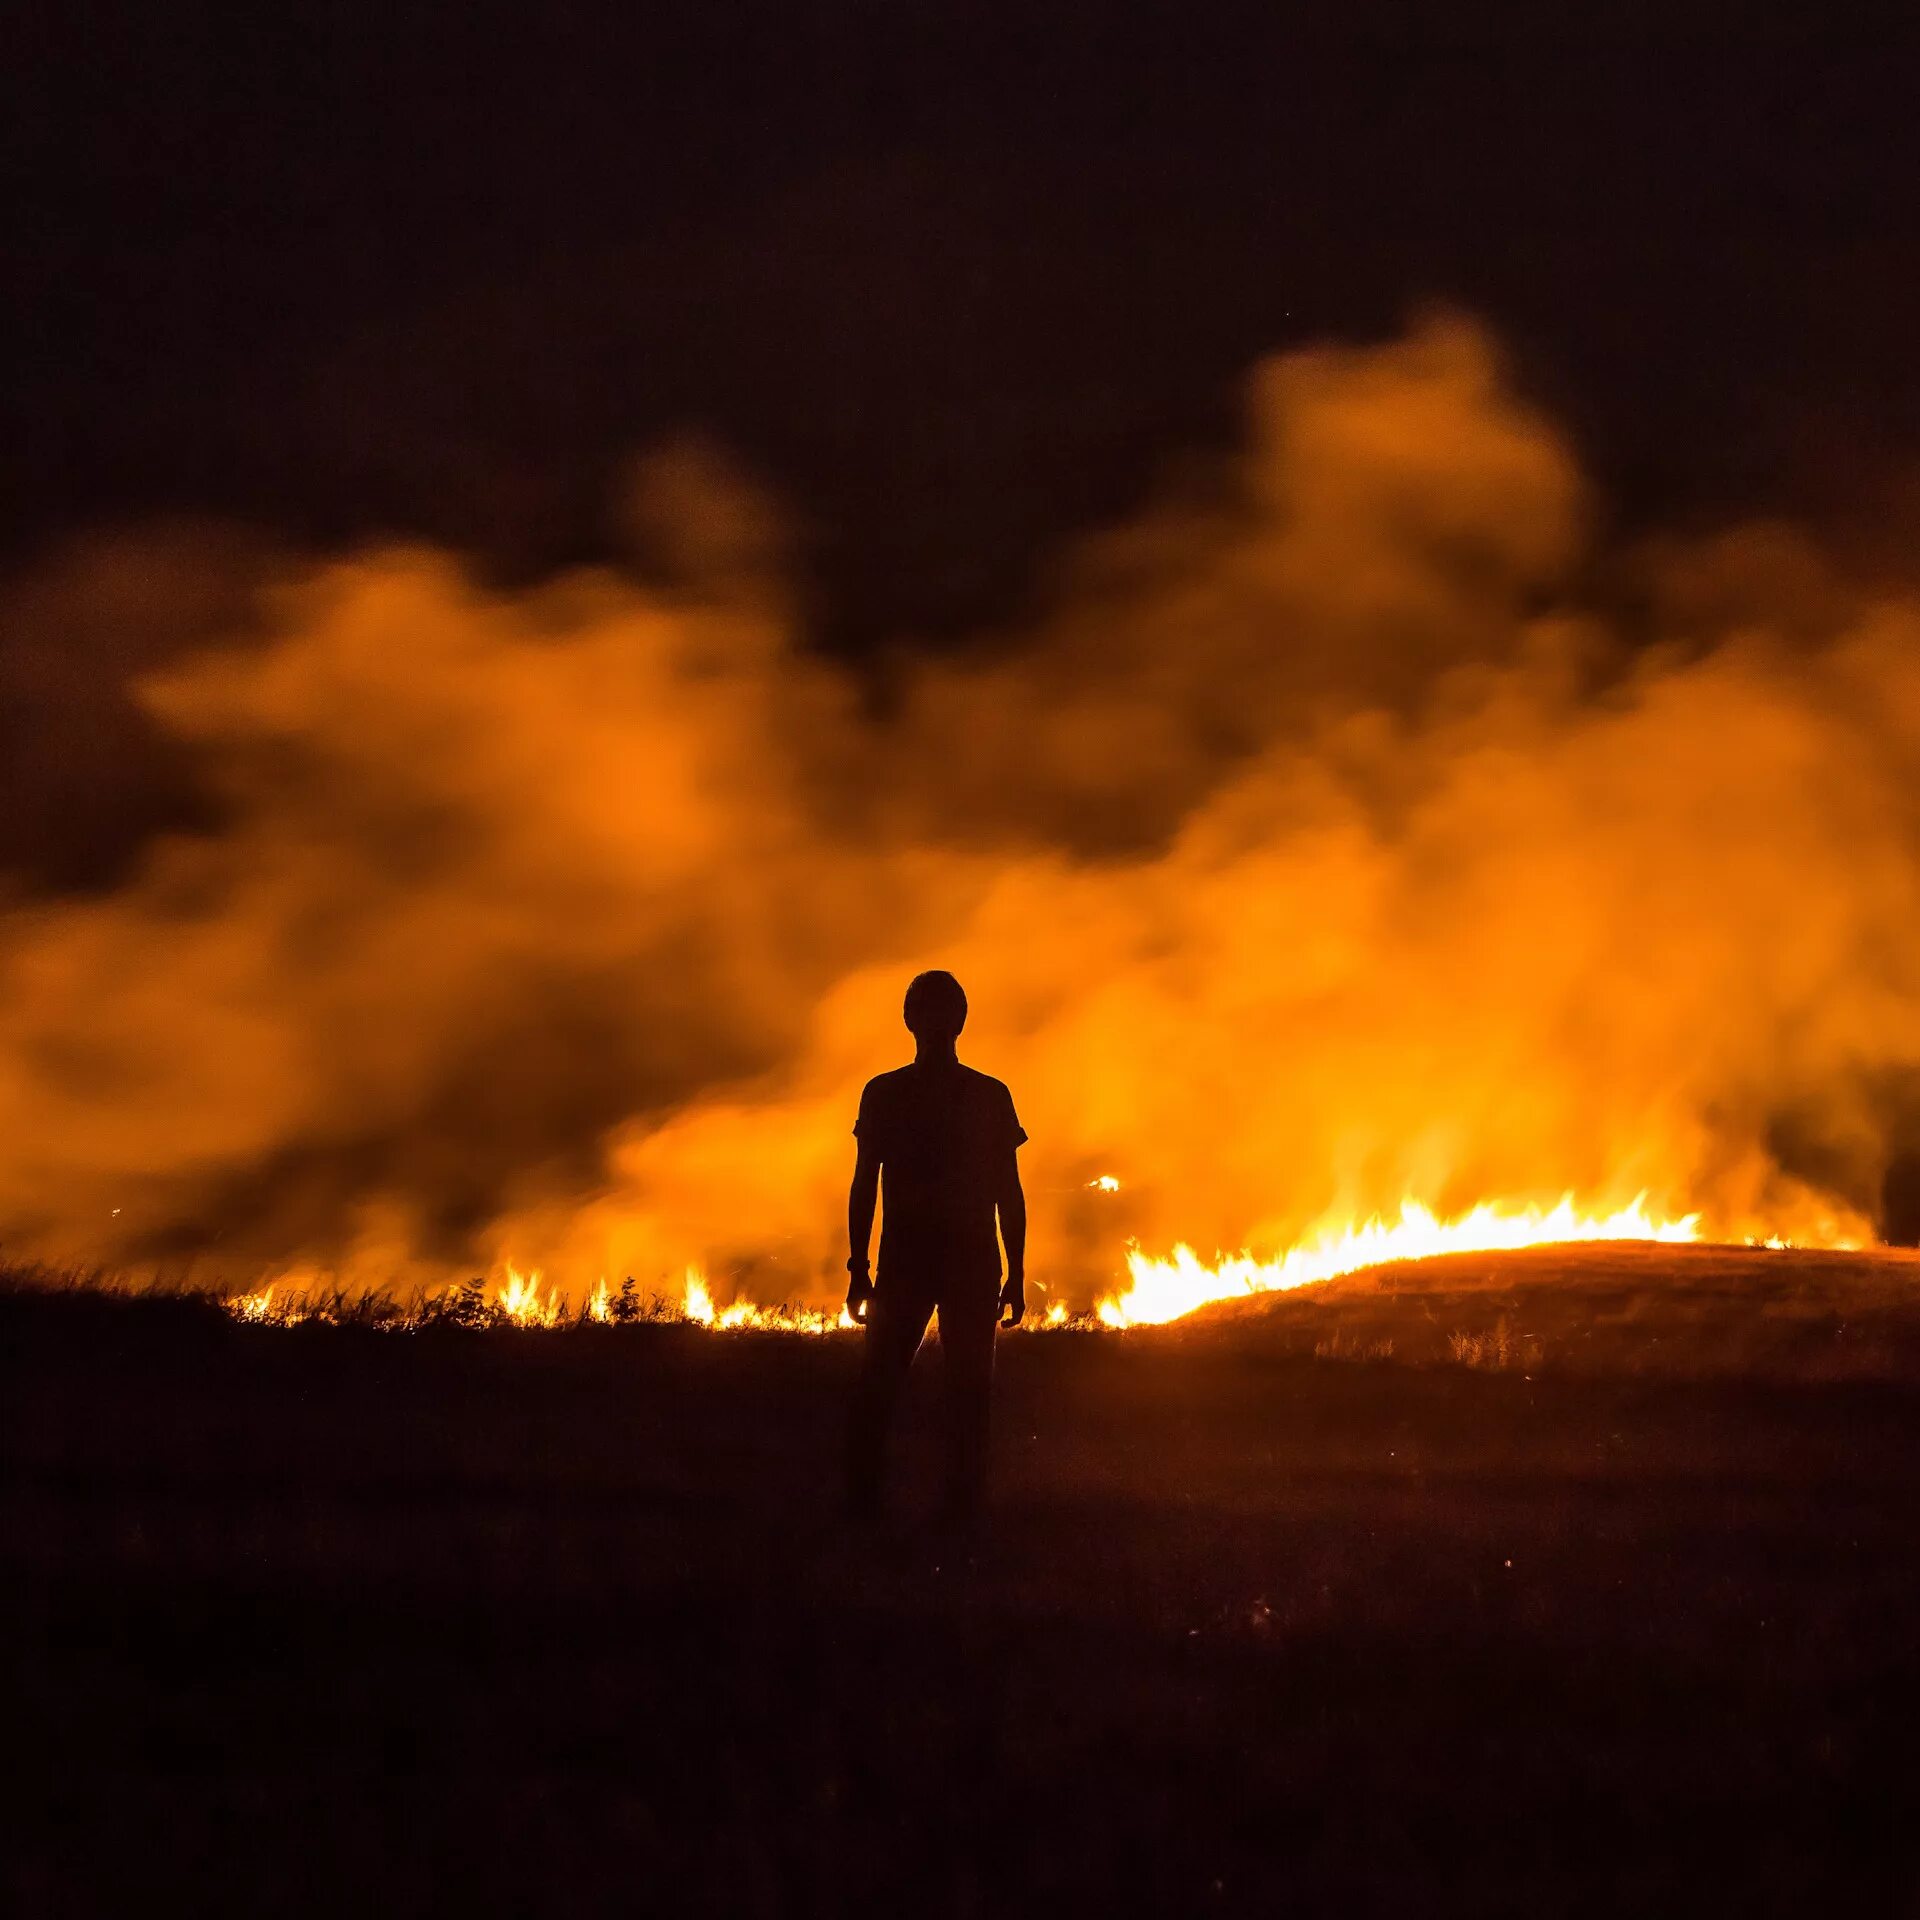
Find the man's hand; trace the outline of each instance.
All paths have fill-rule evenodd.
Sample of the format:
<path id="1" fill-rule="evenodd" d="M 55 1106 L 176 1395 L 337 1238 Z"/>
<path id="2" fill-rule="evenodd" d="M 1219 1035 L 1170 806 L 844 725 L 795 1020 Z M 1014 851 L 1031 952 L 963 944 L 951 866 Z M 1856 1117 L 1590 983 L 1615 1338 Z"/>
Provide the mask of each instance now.
<path id="1" fill-rule="evenodd" d="M 1009 1328 L 1019 1325 L 1025 1314 L 1024 1274 L 1010 1274 L 1000 1290 L 999 1305 L 1001 1311 L 1000 1326 Z"/>
<path id="2" fill-rule="evenodd" d="M 874 1291 L 870 1273 L 865 1267 L 850 1267 L 850 1280 L 845 1303 L 847 1313 L 856 1324 L 864 1326 L 867 1321 L 868 1307 Z"/>

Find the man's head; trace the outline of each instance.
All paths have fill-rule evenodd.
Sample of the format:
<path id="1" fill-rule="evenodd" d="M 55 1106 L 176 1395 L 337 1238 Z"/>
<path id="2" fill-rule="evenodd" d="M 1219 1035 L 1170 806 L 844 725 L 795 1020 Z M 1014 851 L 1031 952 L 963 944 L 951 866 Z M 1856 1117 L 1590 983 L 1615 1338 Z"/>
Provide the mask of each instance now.
<path id="1" fill-rule="evenodd" d="M 934 970 L 917 975 L 907 989 L 903 1010 L 905 1024 L 919 1042 L 950 1043 L 956 1040 L 964 1026 L 967 1015 L 967 999 L 958 981 L 949 972 Z"/>

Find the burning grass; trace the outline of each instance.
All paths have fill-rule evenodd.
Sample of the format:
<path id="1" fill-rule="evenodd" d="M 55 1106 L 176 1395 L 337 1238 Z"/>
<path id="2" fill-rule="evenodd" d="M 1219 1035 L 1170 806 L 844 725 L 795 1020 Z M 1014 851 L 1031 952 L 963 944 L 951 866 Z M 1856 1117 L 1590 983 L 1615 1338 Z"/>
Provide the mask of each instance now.
<path id="1" fill-rule="evenodd" d="M 1635 1241 L 1677 1245 L 1701 1238 L 1699 1212 L 1670 1219 L 1648 1214 L 1645 1192 L 1612 1212 L 1582 1209 L 1569 1192 L 1553 1207 L 1484 1203 L 1455 1219 L 1443 1220 L 1417 1201 L 1403 1201 L 1397 1218 L 1327 1223 L 1275 1258 L 1262 1260 L 1246 1253 L 1205 1263 L 1185 1244 L 1158 1259 L 1131 1248 L 1128 1260 L 1130 1285 L 1124 1292 L 1101 1301 L 1097 1313 L 1111 1327 L 1164 1323 L 1223 1299 L 1285 1291 L 1399 1261 L 1423 1259 L 1451 1253 L 1500 1251 L 1532 1246 Z"/>
<path id="2" fill-rule="evenodd" d="M 362 1326 L 384 1331 L 415 1332 L 442 1327 L 544 1331 L 651 1324 L 686 1324 L 715 1330 L 818 1335 L 852 1328 L 846 1314 L 784 1303 L 766 1307 L 743 1299 L 717 1308 L 708 1279 L 698 1267 L 689 1267 L 677 1291 L 660 1285 L 645 1289 L 629 1274 L 615 1287 L 604 1278 L 576 1302 L 534 1270 L 524 1272 L 509 1263 L 500 1277 L 473 1276 L 441 1291 L 399 1298 L 377 1290 L 352 1290 L 284 1276 L 240 1294 L 216 1296 L 226 1311 L 243 1324 L 284 1328 L 309 1324 Z"/>
<path id="3" fill-rule="evenodd" d="M 1295 1245 L 1264 1259 L 1245 1252 L 1204 1261 L 1186 1244 L 1156 1257 L 1131 1244 L 1126 1255 L 1127 1282 L 1102 1295 L 1091 1313 L 1076 1313 L 1060 1298 L 1038 1302 L 1028 1325 L 1048 1331 L 1097 1324 L 1115 1330 L 1164 1324 L 1224 1301 L 1258 1299 L 1389 1265 L 1462 1253 L 1489 1253 L 1601 1243 L 1694 1244 L 1703 1239 L 1700 1213 L 1668 1217 L 1649 1211 L 1644 1193 L 1616 1210 L 1582 1207 L 1569 1192 L 1554 1205 L 1484 1203 L 1450 1220 L 1409 1199 L 1392 1218 L 1324 1222 Z M 440 1291 L 394 1300 L 293 1271 L 225 1299 L 236 1319 L 267 1326 L 342 1319 L 401 1331 L 442 1324 L 549 1330 L 585 1324 L 614 1325 L 677 1319 L 717 1331 L 820 1335 L 849 1330 L 855 1325 L 842 1309 L 803 1303 L 762 1304 L 742 1294 L 722 1304 L 704 1268 L 690 1263 L 675 1283 L 663 1279 L 643 1292 L 631 1274 L 614 1287 L 604 1275 L 583 1291 L 571 1291 L 507 1260 L 494 1277 L 475 1276 Z M 1844 1222 L 1813 1222 L 1814 1244 L 1845 1249 L 1856 1244 Z M 1118 1179 L 1107 1174 L 1086 1184 L 1102 1194 L 1120 1191 Z M 1785 1248 L 1777 1236 L 1763 1244 Z"/>
<path id="4" fill-rule="evenodd" d="M 1889 1249 L 1817 1250 L 1652 1240 L 1584 1241 L 1404 1258 L 1321 1281 L 1216 1299 L 1173 1321 L 1131 1325 L 1045 1303 L 1031 1310 L 1019 1337 L 1090 1336 L 1130 1347 L 1229 1345 L 1294 1358 L 1415 1368 L 1452 1365 L 1482 1370 L 1763 1374 L 1810 1378 L 1920 1378 L 1920 1253 Z M 720 1302 L 702 1269 L 644 1287 L 631 1275 L 571 1303 L 536 1274 L 510 1268 L 498 1280 L 476 1275 L 437 1293 L 405 1297 L 281 1280 L 238 1295 L 188 1287 L 159 1295 L 95 1273 L 0 1269 L 0 1288 L 185 1305 L 257 1330 L 342 1329 L 411 1336 L 450 1331 L 557 1336 L 680 1328 L 706 1336 L 837 1342 L 856 1332 L 844 1313 L 807 1306 Z"/>

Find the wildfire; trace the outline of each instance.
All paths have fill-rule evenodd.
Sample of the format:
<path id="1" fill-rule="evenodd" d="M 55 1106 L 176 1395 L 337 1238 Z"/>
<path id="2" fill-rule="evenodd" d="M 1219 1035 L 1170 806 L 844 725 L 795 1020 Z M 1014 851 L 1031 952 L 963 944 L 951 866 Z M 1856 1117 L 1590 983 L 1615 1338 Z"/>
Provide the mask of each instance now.
<path id="1" fill-rule="evenodd" d="M 263 1323 L 285 1317 L 274 1313 L 274 1301 L 278 1285 L 270 1283 L 250 1293 L 228 1299 L 226 1303 L 227 1309 L 234 1317 L 246 1322 Z"/>
<path id="2" fill-rule="evenodd" d="M 740 1299 L 723 1308 L 716 1308 L 707 1279 L 697 1266 L 686 1268 L 683 1312 L 688 1321 L 719 1331 L 741 1330 L 814 1334 L 823 1334 L 856 1325 L 844 1308 L 837 1311 L 788 1306 L 765 1307 Z"/>
<path id="3" fill-rule="evenodd" d="M 1417 1201 L 1404 1201 L 1397 1219 L 1372 1218 L 1362 1224 L 1328 1229 L 1264 1262 L 1245 1252 L 1206 1264 L 1184 1243 L 1162 1259 L 1134 1247 L 1128 1251 L 1129 1289 L 1099 1302 L 1098 1318 L 1111 1329 L 1164 1323 L 1217 1300 L 1293 1288 L 1383 1264 L 1450 1253 L 1507 1250 L 1543 1244 L 1612 1241 L 1690 1242 L 1699 1240 L 1699 1213 L 1665 1221 L 1648 1215 L 1643 1192 L 1625 1209 L 1606 1215 L 1583 1214 L 1569 1193 L 1552 1209 L 1483 1203 L 1453 1221 L 1442 1221 Z"/>
<path id="4" fill-rule="evenodd" d="M 1552 1208 L 1488 1202 L 1448 1221 L 1417 1201 L 1403 1201 L 1397 1216 L 1323 1222 L 1318 1230 L 1269 1260 L 1244 1252 L 1206 1262 L 1184 1242 L 1162 1257 L 1128 1246 L 1126 1287 L 1101 1299 L 1092 1315 L 1082 1317 L 1054 1299 L 1027 1324 L 1049 1329 L 1096 1323 L 1112 1329 L 1162 1324 L 1216 1301 L 1290 1289 L 1391 1263 L 1442 1255 L 1597 1242 L 1693 1243 L 1702 1239 L 1700 1212 L 1669 1218 L 1648 1212 L 1645 1193 L 1615 1212 L 1584 1211 L 1569 1193 Z M 354 1319 L 401 1332 L 440 1323 L 534 1329 L 676 1320 L 709 1330 L 822 1335 L 856 1326 L 845 1309 L 761 1304 L 742 1298 L 721 1306 L 701 1265 L 685 1266 L 678 1298 L 640 1295 L 631 1277 L 616 1294 L 604 1274 L 576 1305 L 563 1288 L 549 1285 L 540 1269 L 521 1270 L 508 1260 L 494 1279 L 475 1278 L 439 1296 L 404 1303 L 348 1296 L 308 1269 L 289 1269 L 224 1303 L 228 1312 L 246 1324 L 281 1326 Z M 1755 1237 L 1746 1244 L 1780 1249 L 1794 1244 L 1847 1248 L 1862 1244 L 1863 1222 L 1823 1217 L 1801 1221 L 1797 1238 Z M 1111 1175 L 1088 1184 L 1110 1192 L 1120 1185 Z"/>
<path id="5" fill-rule="evenodd" d="M 236 1319 L 252 1325 L 288 1327 L 329 1315 L 330 1297 L 319 1274 L 309 1267 L 289 1267 L 272 1276 L 247 1293 L 225 1298 L 224 1307 Z"/>
<path id="6" fill-rule="evenodd" d="M 686 1269 L 683 1309 L 688 1320 L 710 1327 L 715 1323 L 716 1313 L 708 1283 L 698 1268 L 691 1266 Z"/>
<path id="7" fill-rule="evenodd" d="M 501 1314 L 516 1327 L 552 1327 L 560 1322 L 564 1309 L 560 1298 L 543 1290 L 542 1276 L 538 1270 L 523 1274 L 509 1263 L 506 1270 L 506 1279 L 495 1299 Z"/>

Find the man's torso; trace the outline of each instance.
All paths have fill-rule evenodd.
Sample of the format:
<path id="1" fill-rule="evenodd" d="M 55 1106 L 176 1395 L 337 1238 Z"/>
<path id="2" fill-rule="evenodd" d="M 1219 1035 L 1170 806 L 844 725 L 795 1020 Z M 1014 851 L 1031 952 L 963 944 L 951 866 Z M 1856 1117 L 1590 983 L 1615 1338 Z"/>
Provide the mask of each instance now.
<path id="1" fill-rule="evenodd" d="M 1024 1140 L 1007 1087 L 996 1079 L 959 1064 L 913 1064 L 872 1079 L 863 1094 L 855 1133 L 882 1162 L 881 1278 L 998 1278 L 1001 1267 L 995 1208 L 1015 1149 Z"/>

